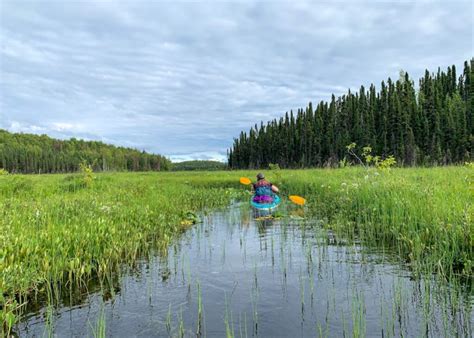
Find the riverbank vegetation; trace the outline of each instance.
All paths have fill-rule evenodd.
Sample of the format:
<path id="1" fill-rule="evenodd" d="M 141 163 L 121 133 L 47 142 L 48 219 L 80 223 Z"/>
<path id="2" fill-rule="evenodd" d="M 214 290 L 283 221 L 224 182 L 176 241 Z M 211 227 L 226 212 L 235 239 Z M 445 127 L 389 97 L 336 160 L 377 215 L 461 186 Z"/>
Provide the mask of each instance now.
<path id="1" fill-rule="evenodd" d="M 324 224 L 336 232 L 341 237 L 361 240 L 365 245 L 380 246 L 398 252 L 401 259 L 409 263 L 416 273 L 438 273 L 448 278 L 453 275 L 472 275 L 474 266 L 474 169 L 467 165 L 463 167 L 420 168 L 383 170 L 355 168 L 336 170 L 306 170 L 282 176 L 282 186 L 291 187 L 291 193 L 308 196 L 308 210 L 313 217 L 324 220 Z"/>
<path id="2" fill-rule="evenodd" d="M 211 184 L 215 179 L 202 174 L 198 176 L 156 175 L 143 173 L 125 174 L 95 174 L 85 169 L 83 174 L 71 175 L 3 175 L 0 181 L 0 293 L 0 313 L 4 322 L 13 323 L 17 308 L 39 293 L 57 293 L 59 289 L 81 285 L 91 278 L 106 276 L 120 264 L 125 262 L 129 263 L 153 249 L 165 249 L 172 238 L 196 221 L 195 211 L 227 205 L 237 192 L 221 181 L 217 184 Z"/>
<path id="3" fill-rule="evenodd" d="M 239 176 L 255 176 L 253 171 L 198 173 L 95 173 L 84 169 L 82 174 L 66 175 L 4 175 L 0 177 L 0 297 L 2 321 L 9 327 L 15 322 L 20 306 L 39 294 L 47 293 L 52 297 L 61 289 L 73 288 L 92 278 L 105 278 L 121 264 L 128 263 L 157 249 L 165 249 L 175 236 L 197 221 L 196 212 L 228 205 L 232 199 L 247 199 L 247 189 L 239 184 Z M 357 239 L 369 245 L 379 246 L 398 253 L 401 259 L 410 265 L 415 275 L 435 272 L 447 278 L 472 275 L 474 258 L 473 194 L 474 170 L 470 166 L 424 169 L 404 169 L 380 170 L 356 167 L 343 169 L 275 170 L 266 172 L 268 178 L 280 187 L 283 197 L 293 193 L 307 198 L 305 217 L 321 219 L 324 226 L 333 230 L 340 239 Z"/>

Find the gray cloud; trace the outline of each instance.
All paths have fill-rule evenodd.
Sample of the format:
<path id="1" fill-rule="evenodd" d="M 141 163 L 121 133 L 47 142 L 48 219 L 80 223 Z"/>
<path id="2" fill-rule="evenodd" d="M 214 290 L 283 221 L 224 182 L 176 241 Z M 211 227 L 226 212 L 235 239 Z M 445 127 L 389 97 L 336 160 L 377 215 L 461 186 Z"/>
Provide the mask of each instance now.
<path id="1" fill-rule="evenodd" d="M 401 67 L 417 79 L 428 68 L 433 70 L 453 64 L 460 67 L 462 61 L 473 56 L 472 3 L 468 1 L 441 2 L 437 1 L 399 1 L 271 2 L 199 2 L 115 1 L 42 2 L 7 0 L 1 4 L 0 127 L 15 131 L 46 133 L 56 137 L 84 137 L 165 154 L 175 159 L 223 158 L 234 137 L 256 123 L 278 117 L 311 101 L 327 100 L 332 93 L 341 94 L 349 88 L 356 89 L 361 84 L 379 83 L 389 76 L 396 78 Z"/>

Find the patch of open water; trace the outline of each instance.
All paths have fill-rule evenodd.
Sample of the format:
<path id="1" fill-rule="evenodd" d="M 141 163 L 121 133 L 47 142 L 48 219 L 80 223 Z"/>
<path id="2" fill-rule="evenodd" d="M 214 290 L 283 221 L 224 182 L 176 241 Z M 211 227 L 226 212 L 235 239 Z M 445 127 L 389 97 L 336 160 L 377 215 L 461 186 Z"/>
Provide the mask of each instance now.
<path id="1" fill-rule="evenodd" d="M 446 288 L 444 294 L 437 293 L 436 281 L 415 281 L 407 268 L 400 264 L 396 256 L 389 253 L 370 251 L 357 244 L 336 244 L 330 234 L 315 222 L 288 219 L 259 221 L 254 220 L 248 209 L 234 207 L 204 217 L 203 222 L 193 227 L 171 246 L 166 257 L 155 256 L 150 259 L 141 261 L 132 268 L 124 268 L 112 293 L 92 287 L 79 303 L 71 306 L 60 306 L 49 311 L 45 308 L 29 313 L 15 329 L 20 336 L 39 337 L 50 335 L 61 337 L 76 337 L 93 336 L 102 321 L 107 336 L 120 337 L 164 337 L 169 336 L 242 337 L 259 336 L 264 337 L 365 336 L 369 337 L 414 336 L 470 336 L 474 316 L 472 292 Z"/>

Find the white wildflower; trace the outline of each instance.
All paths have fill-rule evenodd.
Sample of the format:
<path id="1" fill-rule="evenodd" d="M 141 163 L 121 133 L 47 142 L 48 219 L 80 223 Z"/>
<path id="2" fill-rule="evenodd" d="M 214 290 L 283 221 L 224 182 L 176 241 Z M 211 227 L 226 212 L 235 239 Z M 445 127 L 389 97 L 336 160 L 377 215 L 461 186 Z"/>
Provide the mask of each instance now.
<path id="1" fill-rule="evenodd" d="M 101 206 L 100 210 L 106 213 L 110 212 L 111 208 L 110 206 L 104 205 L 102 206 Z"/>

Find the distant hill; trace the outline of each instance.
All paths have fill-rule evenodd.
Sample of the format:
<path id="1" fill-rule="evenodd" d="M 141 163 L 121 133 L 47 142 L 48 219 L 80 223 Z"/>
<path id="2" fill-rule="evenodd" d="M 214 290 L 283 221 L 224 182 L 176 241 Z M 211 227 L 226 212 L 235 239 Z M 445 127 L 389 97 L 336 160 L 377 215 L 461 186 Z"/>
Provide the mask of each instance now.
<path id="1" fill-rule="evenodd" d="M 151 154 L 131 148 L 119 147 L 96 141 L 86 141 L 73 138 L 66 140 L 58 140 L 45 135 L 40 135 L 17 133 L 13 133 L 0 129 L 0 167 L 12 173 L 57 173 L 74 172 L 79 169 L 79 164 L 84 161 L 93 166 L 94 171 L 152 171 L 169 170 L 171 163 L 168 159 L 161 155 Z"/>
<path id="2" fill-rule="evenodd" d="M 227 165 L 224 163 L 216 161 L 195 160 L 191 161 L 186 161 L 172 164 L 172 171 L 204 171 L 223 170 L 227 169 Z"/>

